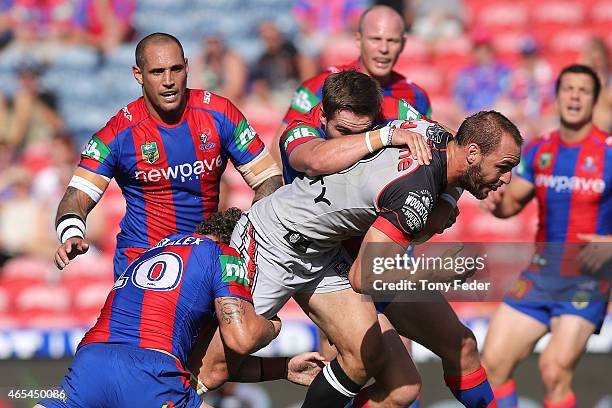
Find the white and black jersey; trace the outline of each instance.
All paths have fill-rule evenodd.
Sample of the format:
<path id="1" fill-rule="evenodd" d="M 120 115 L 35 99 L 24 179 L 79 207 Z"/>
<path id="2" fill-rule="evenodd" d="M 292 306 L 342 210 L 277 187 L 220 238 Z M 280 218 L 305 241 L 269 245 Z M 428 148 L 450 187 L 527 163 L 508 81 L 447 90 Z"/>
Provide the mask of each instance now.
<path id="1" fill-rule="evenodd" d="M 407 149 L 386 148 L 366 157 L 347 169 L 331 175 L 312 177 L 304 176 L 283 187 L 270 196 L 256 203 L 249 212 L 248 218 L 259 234 L 264 235 L 271 243 L 286 246 L 301 256 L 317 256 L 336 247 L 340 242 L 355 236 L 362 236 L 372 225 L 401 245 L 406 245 L 424 226 L 441 193 L 445 190 L 447 177 L 446 146 L 453 136 L 437 123 L 423 119 L 411 123 L 417 126 L 409 130 L 423 134 L 428 140 L 432 149 L 433 160 L 429 166 L 420 166 Z"/>

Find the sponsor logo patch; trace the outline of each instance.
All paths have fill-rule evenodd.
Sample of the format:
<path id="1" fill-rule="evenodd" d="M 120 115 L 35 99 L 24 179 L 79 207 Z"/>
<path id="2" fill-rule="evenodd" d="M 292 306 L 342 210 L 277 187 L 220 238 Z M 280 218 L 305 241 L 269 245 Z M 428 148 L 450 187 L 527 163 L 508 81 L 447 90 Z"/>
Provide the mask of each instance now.
<path id="1" fill-rule="evenodd" d="M 81 154 L 82 158 L 89 158 L 97 161 L 103 163 L 109 154 L 110 150 L 98 137 L 94 135 L 90 140 Z"/>
<path id="2" fill-rule="evenodd" d="M 425 225 L 433 204 L 431 193 L 427 190 L 420 190 L 416 192 L 410 192 L 406 198 L 404 205 L 402 207 L 402 212 L 406 218 L 406 223 L 412 232 L 418 232 L 422 230 Z"/>
<path id="3" fill-rule="evenodd" d="M 235 143 L 239 150 L 242 152 L 247 149 L 252 140 L 256 138 L 256 133 L 254 129 L 249 125 L 246 119 L 242 119 L 236 128 L 234 134 Z"/>
<path id="4" fill-rule="evenodd" d="M 574 191 L 578 191 L 586 193 L 591 193 L 600 194 L 605 190 L 606 184 L 604 180 L 600 178 L 589 178 L 573 176 L 572 177 L 537 174 L 535 180 L 536 187 L 544 187 L 553 190 L 558 193 L 568 193 Z"/>
<path id="5" fill-rule="evenodd" d="M 223 282 L 236 282 L 241 284 L 249 288 L 250 282 L 248 276 L 247 270 L 245 266 L 244 261 L 240 258 L 235 256 L 227 255 L 220 255 L 219 259 L 222 269 L 222 278 Z"/>
<path id="6" fill-rule="evenodd" d="M 310 90 L 303 86 L 300 86 L 294 93 L 291 103 L 291 108 L 298 111 L 302 113 L 306 113 L 310 111 L 319 101 L 319 100 Z"/>

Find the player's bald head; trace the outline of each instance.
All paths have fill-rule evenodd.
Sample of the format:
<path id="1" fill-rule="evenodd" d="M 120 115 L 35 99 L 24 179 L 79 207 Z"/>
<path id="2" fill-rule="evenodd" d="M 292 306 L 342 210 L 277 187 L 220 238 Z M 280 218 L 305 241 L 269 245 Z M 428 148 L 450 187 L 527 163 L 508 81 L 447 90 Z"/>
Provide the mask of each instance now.
<path id="1" fill-rule="evenodd" d="M 383 5 L 377 5 L 370 7 L 364 11 L 360 18 L 358 26 L 358 32 L 363 34 L 363 33 L 366 28 L 376 26 L 381 24 L 385 24 L 397 29 L 400 34 L 405 32 L 406 28 L 405 21 L 399 13 L 391 7 Z"/>
<path id="2" fill-rule="evenodd" d="M 157 32 L 148 35 L 139 41 L 136 47 L 135 54 L 135 60 L 136 64 L 139 68 L 143 69 L 146 61 L 145 54 L 148 47 L 154 45 L 171 44 L 175 44 L 180 50 L 181 56 L 184 60 L 184 51 L 182 45 L 179 40 L 175 37 L 171 35 L 166 33 Z"/>

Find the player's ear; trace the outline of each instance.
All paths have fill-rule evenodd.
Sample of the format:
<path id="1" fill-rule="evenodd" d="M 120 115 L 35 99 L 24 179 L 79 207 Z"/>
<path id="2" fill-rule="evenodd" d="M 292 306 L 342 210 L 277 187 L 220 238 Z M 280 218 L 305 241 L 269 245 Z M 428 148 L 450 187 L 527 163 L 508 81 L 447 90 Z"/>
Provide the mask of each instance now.
<path id="1" fill-rule="evenodd" d="M 325 114 L 322 106 L 320 106 L 319 109 L 319 119 L 321 124 L 321 128 L 324 129 L 325 129 L 327 123 L 327 119 L 325 116 Z"/>
<path id="2" fill-rule="evenodd" d="M 184 58 L 185 70 L 187 74 L 189 72 L 189 68 L 188 59 L 186 58 Z"/>
<path id="3" fill-rule="evenodd" d="M 355 31 L 354 34 L 354 40 L 356 44 L 358 49 L 361 49 L 362 37 L 362 36 L 361 32 L 357 31 Z"/>
<path id="4" fill-rule="evenodd" d="M 399 54 L 401 54 L 401 52 L 403 52 L 407 39 L 407 34 L 404 32 L 401 37 L 401 49 Z"/>
<path id="5" fill-rule="evenodd" d="M 479 146 L 475 143 L 470 143 L 466 148 L 466 159 L 468 163 L 468 164 L 472 165 L 477 163 L 482 159 L 481 150 Z"/>
<path id="6" fill-rule="evenodd" d="M 133 73 L 134 76 L 137 82 L 141 85 L 143 85 L 143 79 L 142 70 L 137 65 L 133 65 L 132 69 Z"/>

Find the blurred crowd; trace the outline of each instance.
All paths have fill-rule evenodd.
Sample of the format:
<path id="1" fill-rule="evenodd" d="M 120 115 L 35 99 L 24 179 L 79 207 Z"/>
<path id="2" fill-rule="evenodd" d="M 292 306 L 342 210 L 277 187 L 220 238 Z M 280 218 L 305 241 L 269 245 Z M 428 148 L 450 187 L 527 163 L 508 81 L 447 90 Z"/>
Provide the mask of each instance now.
<path id="1" fill-rule="evenodd" d="M 53 226 L 55 211 L 86 140 L 124 105 L 142 94 L 131 73 L 135 44 L 142 36 L 155 31 L 166 31 L 179 37 L 190 61 L 189 86 L 208 89 L 231 99 L 243 112 L 265 142 L 269 144 L 298 84 L 328 66 L 348 63 L 359 54 L 352 38 L 360 15 L 373 2 L 362 0 L 0 0 L 0 266 L 27 259 L 53 277 L 51 257 L 58 243 Z M 571 1 L 399 0 L 377 2 L 393 6 L 404 16 L 408 27 L 406 47 L 394 69 L 427 90 L 432 103 L 434 119 L 455 127 L 466 114 L 484 109 L 497 109 L 516 121 L 526 140 L 555 127 L 554 79 L 562 66 L 579 60 L 594 67 L 605 86 L 596 110 L 595 123 L 604 130 L 612 132 L 612 91 L 609 47 L 612 43 L 612 3 L 608 0 Z M 92 253 L 111 255 L 124 203 L 114 183 L 88 220 L 88 238 L 94 245 Z M 228 172 L 224 207 L 234 203 L 245 208 L 250 201 L 241 180 Z"/>

